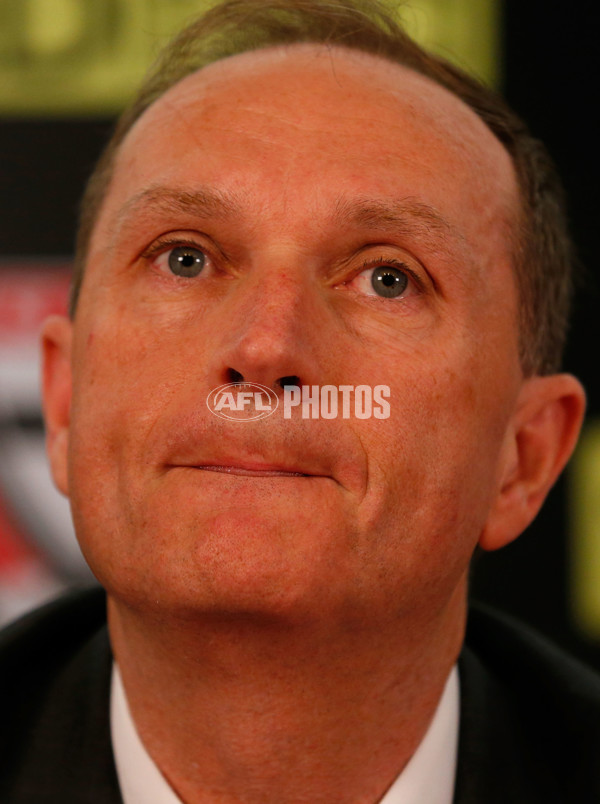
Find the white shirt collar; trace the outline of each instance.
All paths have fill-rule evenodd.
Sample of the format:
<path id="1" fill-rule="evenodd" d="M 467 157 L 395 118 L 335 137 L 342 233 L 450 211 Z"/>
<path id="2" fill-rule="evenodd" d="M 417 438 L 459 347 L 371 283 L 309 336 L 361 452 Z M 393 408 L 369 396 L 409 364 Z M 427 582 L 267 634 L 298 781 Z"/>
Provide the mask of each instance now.
<path id="1" fill-rule="evenodd" d="M 450 674 L 430 726 L 414 754 L 402 772 L 381 800 L 379 804 L 421 804 L 426 801 L 430 804 L 451 804 L 453 798 L 458 742 L 459 712 L 459 690 L 458 671 L 455 665 Z M 147 752 L 138 735 L 130 713 L 119 671 L 115 662 L 113 669 L 111 691 L 110 716 L 113 750 L 122 797 L 125 804 L 182 804 Z"/>

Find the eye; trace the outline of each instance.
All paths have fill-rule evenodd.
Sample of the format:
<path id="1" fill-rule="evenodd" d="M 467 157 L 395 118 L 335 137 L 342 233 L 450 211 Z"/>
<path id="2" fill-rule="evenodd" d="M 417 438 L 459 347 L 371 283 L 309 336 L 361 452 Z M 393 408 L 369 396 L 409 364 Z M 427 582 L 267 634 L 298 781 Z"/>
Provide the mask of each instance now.
<path id="1" fill-rule="evenodd" d="M 198 276 L 204 268 L 206 263 L 206 255 L 200 249 L 190 246 L 183 245 L 175 247 L 164 253 L 158 260 L 166 262 L 165 268 L 168 268 L 174 275 L 182 277 L 191 278 Z"/>
<path id="2" fill-rule="evenodd" d="M 375 265 L 367 266 L 352 282 L 359 290 L 367 295 L 391 299 L 404 296 L 411 291 L 411 282 L 412 272 L 402 263 L 394 264 L 395 261 L 378 261 Z"/>

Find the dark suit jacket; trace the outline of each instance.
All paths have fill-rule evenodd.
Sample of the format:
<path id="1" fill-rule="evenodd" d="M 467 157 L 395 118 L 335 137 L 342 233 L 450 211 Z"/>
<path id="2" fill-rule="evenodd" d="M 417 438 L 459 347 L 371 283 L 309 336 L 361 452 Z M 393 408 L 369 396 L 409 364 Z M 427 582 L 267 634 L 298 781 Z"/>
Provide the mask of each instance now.
<path id="1" fill-rule="evenodd" d="M 588 804 L 600 802 L 600 678 L 532 632 L 489 612 L 473 611 L 470 616 L 467 640 L 460 659 L 461 719 L 455 804 Z M 0 639 L 0 804 L 122 804 L 111 749 L 108 708 L 111 659 L 105 616 L 105 599 L 101 589 L 74 594 L 37 611 L 7 629 Z"/>

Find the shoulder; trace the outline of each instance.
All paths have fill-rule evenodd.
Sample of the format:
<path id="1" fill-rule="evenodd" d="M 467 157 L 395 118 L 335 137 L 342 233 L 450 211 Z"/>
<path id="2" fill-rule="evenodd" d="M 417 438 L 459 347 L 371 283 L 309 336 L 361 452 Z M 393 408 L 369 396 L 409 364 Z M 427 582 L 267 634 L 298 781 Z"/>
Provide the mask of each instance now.
<path id="1" fill-rule="evenodd" d="M 0 631 L 0 661 L 4 672 L 10 672 L 11 668 L 23 671 L 22 663 L 26 662 L 34 672 L 38 660 L 54 662 L 87 640 L 92 633 L 102 627 L 106 621 L 106 599 L 103 589 L 95 587 L 70 593 L 51 602 L 25 615 Z"/>
<path id="2" fill-rule="evenodd" d="M 0 632 L 0 674 L 3 682 L 0 688 L 4 725 L 0 732 L 5 731 L 13 714 L 15 720 L 21 721 L 34 706 L 36 700 L 41 701 L 55 685 L 57 680 L 80 662 L 80 657 L 89 650 L 89 646 L 105 627 L 105 593 L 97 587 L 68 594 L 28 614 L 11 624 Z"/>
<path id="3" fill-rule="evenodd" d="M 461 755 L 459 762 L 463 785 L 469 787 L 495 772 L 497 792 L 505 785 L 523 791 L 523 800 L 551 802 L 600 802 L 600 768 L 597 759 L 600 754 L 600 675 L 567 654 L 532 629 L 505 615 L 477 605 L 470 612 L 465 643 L 460 662 L 461 684 Z"/>
<path id="4" fill-rule="evenodd" d="M 110 747 L 108 706 L 112 660 L 106 627 L 105 594 L 100 588 L 70 594 L 27 615 L 0 633 L 0 704 L 2 715 L 0 730 L 0 799 L 13 802 L 104 801 L 97 791 L 108 787 L 111 801 L 116 784 Z"/>
<path id="5" fill-rule="evenodd" d="M 560 649 L 549 640 L 531 628 L 506 615 L 481 606 L 476 606 L 471 609 L 468 622 L 466 644 L 477 656 L 488 672 L 519 699 L 536 709 L 540 717 L 545 718 L 552 711 L 554 717 L 562 715 L 566 725 L 573 718 L 577 719 L 578 731 L 587 728 L 589 732 L 600 736 L 600 674 Z"/>

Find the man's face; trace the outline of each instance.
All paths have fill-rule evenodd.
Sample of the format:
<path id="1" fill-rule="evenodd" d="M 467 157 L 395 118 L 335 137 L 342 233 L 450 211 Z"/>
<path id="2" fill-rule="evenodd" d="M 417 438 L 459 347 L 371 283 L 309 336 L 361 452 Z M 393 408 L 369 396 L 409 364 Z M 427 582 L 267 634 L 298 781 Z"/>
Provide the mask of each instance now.
<path id="1" fill-rule="evenodd" d="M 73 332 L 70 422 L 63 460 L 54 460 L 56 481 L 71 497 L 77 531 L 90 565 L 115 597 L 159 606 L 309 616 L 394 616 L 416 605 L 442 606 L 463 583 L 468 563 L 498 491 L 505 437 L 521 384 L 516 331 L 516 295 L 507 233 L 518 201 L 510 158 L 481 121 L 453 95 L 408 70 L 360 52 L 309 45 L 244 54 L 215 64 L 177 84 L 142 116 L 124 141 L 94 234 Z M 299 409 L 287 420 L 281 409 L 266 419 L 238 423 L 215 417 L 205 406 L 209 390 L 239 377 L 279 390 L 278 379 L 294 376 L 300 385 L 389 385 L 390 418 L 302 419 Z M 396 278 L 392 297 L 383 296 L 370 280 L 382 266 Z M 193 249 L 190 276 L 180 276 L 179 248 Z"/>

